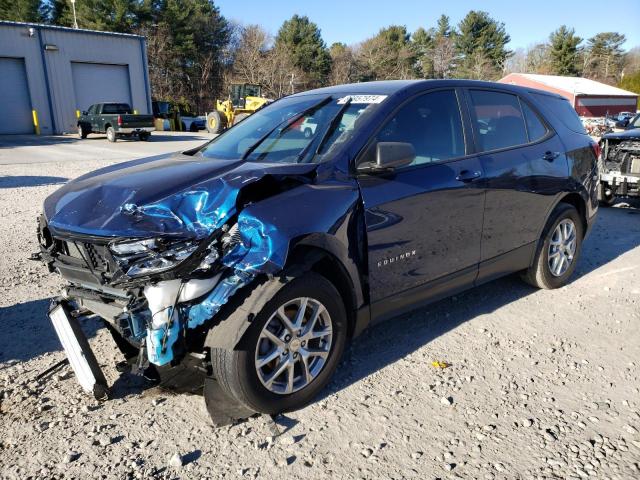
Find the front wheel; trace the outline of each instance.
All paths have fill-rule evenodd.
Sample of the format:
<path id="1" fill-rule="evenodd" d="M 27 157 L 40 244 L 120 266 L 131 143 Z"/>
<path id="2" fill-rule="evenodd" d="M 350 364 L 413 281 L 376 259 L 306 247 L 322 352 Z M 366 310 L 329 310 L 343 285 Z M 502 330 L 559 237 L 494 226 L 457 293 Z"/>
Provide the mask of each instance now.
<path id="1" fill-rule="evenodd" d="M 214 377 L 229 394 L 254 411 L 273 414 L 298 409 L 312 401 L 333 375 L 344 349 L 347 337 L 347 321 L 346 312 L 339 293 L 326 278 L 312 271 L 287 283 L 270 299 L 256 316 L 244 337 L 241 347 L 234 350 L 211 348 L 211 360 Z M 263 285 L 255 288 L 270 288 Z"/>
<path id="2" fill-rule="evenodd" d="M 582 242 L 584 235 L 584 227 L 579 213 L 572 205 L 560 203 L 552 213 L 546 225 L 539 243 L 534 261 L 531 267 L 523 273 L 523 279 L 528 283 L 539 288 L 552 289 L 564 286 L 575 270 L 581 251 Z"/>
<path id="3" fill-rule="evenodd" d="M 223 129 L 222 118 L 221 114 L 216 109 L 207 115 L 207 121 L 206 125 L 207 127 L 207 131 L 212 134 L 217 134 L 221 133 Z"/>
<path id="4" fill-rule="evenodd" d="M 88 134 L 82 124 L 79 124 L 78 127 L 78 137 L 81 139 L 86 139 Z"/>
<path id="5" fill-rule="evenodd" d="M 117 138 L 116 133 L 114 128 L 110 126 L 110 127 L 107 128 L 106 132 L 107 138 L 109 142 L 116 142 Z"/>

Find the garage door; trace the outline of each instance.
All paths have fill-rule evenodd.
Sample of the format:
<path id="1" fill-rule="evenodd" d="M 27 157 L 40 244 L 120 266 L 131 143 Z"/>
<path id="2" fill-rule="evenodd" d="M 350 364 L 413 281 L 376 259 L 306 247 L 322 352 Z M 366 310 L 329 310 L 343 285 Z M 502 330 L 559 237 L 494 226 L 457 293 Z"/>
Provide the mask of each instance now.
<path id="1" fill-rule="evenodd" d="M 131 104 L 131 92 L 129 80 L 129 73 L 127 65 L 116 65 L 72 62 L 72 70 L 76 103 L 76 109 L 81 111 L 86 110 L 93 104 L 104 102 L 115 102 Z"/>
<path id="2" fill-rule="evenodd" d="M 27 134 L 34 133 L 31 106 L 26 73 L 24 63 L 24 59 L 6 58 L 0 58 L 0 134 Z"/>

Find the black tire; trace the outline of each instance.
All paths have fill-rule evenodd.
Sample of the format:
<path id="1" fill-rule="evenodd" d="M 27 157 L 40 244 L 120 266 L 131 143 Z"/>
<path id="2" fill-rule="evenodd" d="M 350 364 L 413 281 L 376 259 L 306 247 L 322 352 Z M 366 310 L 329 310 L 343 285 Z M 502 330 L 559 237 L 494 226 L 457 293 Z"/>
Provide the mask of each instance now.
<path id="1" fill-rule="evenodd" d="M 239 114 L 234 116 L 233 125 L 235 125 L 239 123 L 250 115 L 249 113 L 241 113 Z"/>
<path id="2" fill-rule="evenodd" d="M 280 285 L 253 320 L 242 340 L 235 350 L 216 348 L 211 348 L 211 364 L 214 377 L 226 393 L 251 410 L 258 412 L 273 414 L 294 410 L 303 407 L 313 400 L 328 382 L 336 369 L 345 347 L 348 329 L 346 311 L 339 292 L 325 277 L 313 272 L 309 272 Z M 255 362 L 256 349 L 263 328 L 278 308 L 291 300 L 301 297 L 308 297 L 320 302 L 326 309 L 329 314 L 332 327 L 332 341 L 325 364 L 309 384 L 292 393 L 286 394 L 275 393 L 267 389 L 258 378 Z M 266 294 L 271 295 L 275 284 L 268 282 L 254 288 L 265 290 Z"/>
<path id="3" fill-rule="evenodd" d="M 81 139 L 86 139 L 88 134 L 88 133 L 81 123 L 78 126 L 78 137 Z"/>
<path id="4" fill-rule="evenodd" d="M 207 116 L 207 120 L 206 124 L 208 133 L 217 134 L 221 133 L 223 129 L 223 125 L 222 118 L 221 114 L 217 111 L 210 112 Z"/>
<path id="5" fill-rule="evenodd" d="M 195 122 L 193 122 L 190 124 L 189 131 L 193 133 L 198 132 L 198 130 L 197 126 Z"/>
<path id="6" fill-rule="evenodd" d="M 535 257 L 531 267 L 524 272 L 522 276 L 523 280 L 535 287 L 546 289 L 554 289 L 564 286 L 573 273 L 579 260 L 584 234 L 584 228 L 582 219 L 576 208 L 571 205 L 564 203 L 560 203 L 553 211 L 548 220 L 538 244 Z M 567 269 L 564 273 L 558 276 L 553 274 L 549 265 L 549 255 L 550 245 L 556 227 L 565 220 L 570 220 L 573 224 L 575 228 L 575 251 Z"/>
<path id="7" fill-rule="evenodd" d="M 109 126 L 106 131 L 106 133 L 108 141 L 112 142 L 116 142 L 117 140 L 117 136 L 114 128 L 110 126 Z"/>
<path id="8" fill-rule="evenodd" d="M 149 141 L 151 134 L 147 132 L 143 133 L 140 133 L 139 135 L 139 139 L 142 141 Z"/>
<path id="9" fill-rule="evenodd" d="M 608 184 L 602 184 L 598 187 L 600 188 L 599 193 L 599 205 L 606 207 L 610 207 L 614 205 L 617 200 L 616 196 L 612 193 L 607 194 L 607 190 L 609 190 Z"/>

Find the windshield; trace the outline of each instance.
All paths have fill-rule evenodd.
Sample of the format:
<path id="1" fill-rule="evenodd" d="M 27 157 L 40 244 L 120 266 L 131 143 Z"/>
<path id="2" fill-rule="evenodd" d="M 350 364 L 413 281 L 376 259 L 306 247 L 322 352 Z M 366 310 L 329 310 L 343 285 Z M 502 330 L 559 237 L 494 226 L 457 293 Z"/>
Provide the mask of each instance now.
<path id="1" fill-rule="evenodd" d="M 256 162 L 283 163 L 319 163 L 335 148 L 347 141 L 351 137 L 359 119 L 365 115 L 370 115 L 386 97 L 378 95 L 338 95 L 334 96 L 313 94 L 309 95 L 284 98 L 255 113 L 215 139 L 203 148 L 201 154 L 207 157 L 223 159 L 243 159 Z"/>

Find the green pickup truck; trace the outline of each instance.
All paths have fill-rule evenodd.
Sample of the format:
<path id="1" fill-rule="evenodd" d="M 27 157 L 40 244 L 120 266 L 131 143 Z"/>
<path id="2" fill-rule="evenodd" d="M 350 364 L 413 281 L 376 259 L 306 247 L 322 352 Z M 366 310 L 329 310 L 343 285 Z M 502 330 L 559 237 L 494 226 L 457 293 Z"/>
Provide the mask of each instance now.
<path id="1" fill-rule="evenodd" d="M 106 133 L 107 139 L 111 142 L 115 142 L 118 137 L 129 137 L 136 136 L 141 140 L 145 141 L 149 139 L 151 132 L 155 130 L 153 115 L 148 115 L 134 114 L 130 106 L 125 103 L 99 103 L 91 106 L 87 111 L 83 111 L 77 122 L 78 134 L 81 139 L 85 139 L 89 133 Z"/>

